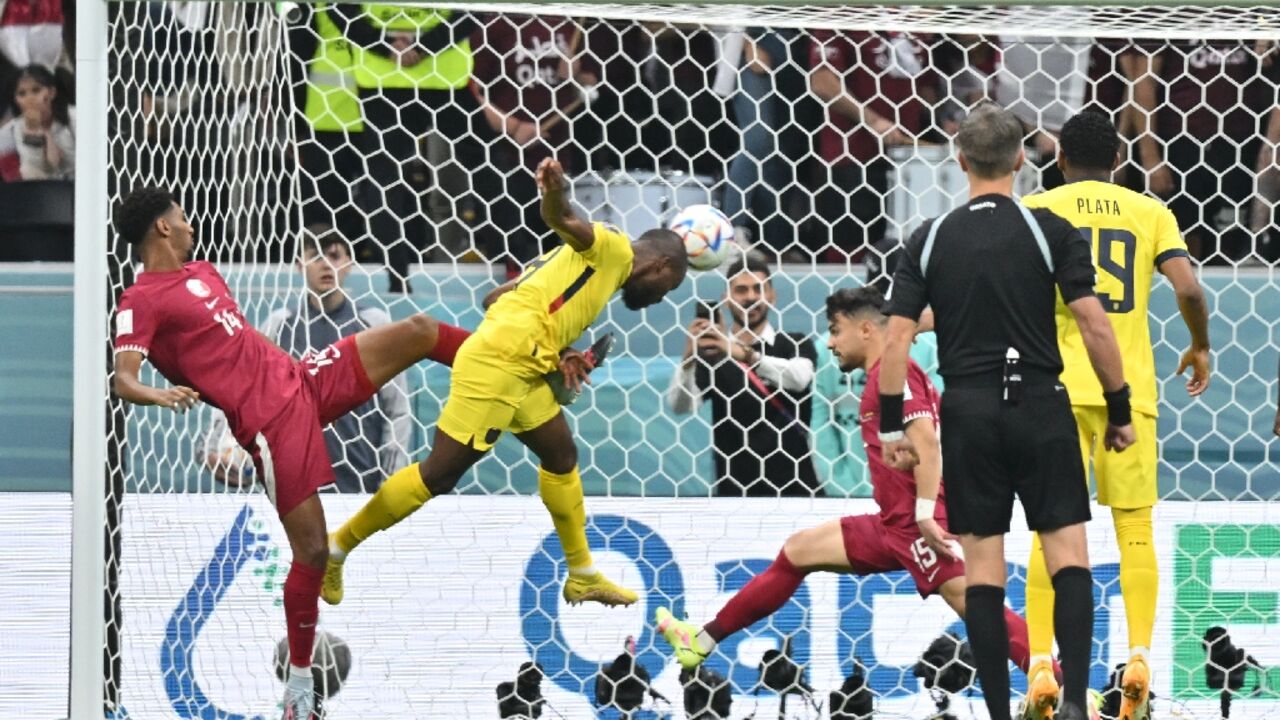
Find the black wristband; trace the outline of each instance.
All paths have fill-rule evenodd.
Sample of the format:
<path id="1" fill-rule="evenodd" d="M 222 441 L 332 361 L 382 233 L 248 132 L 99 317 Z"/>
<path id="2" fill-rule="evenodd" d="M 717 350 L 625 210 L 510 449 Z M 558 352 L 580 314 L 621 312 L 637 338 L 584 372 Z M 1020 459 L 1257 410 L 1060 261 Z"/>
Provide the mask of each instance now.
<path id="1" fill-rule="evenodd" d="M 1106 403 L 1108 419 L 1108 424 L 1119 427 L 1131 424 L 1130 386 L 1126 383 L 1120 389 L 1110 392 L 1104 392 L 1103 396 Z"/>
<path id="2" fill-rule="evenodd" d="M 882 393 L 879 396 L 881 415 L 879 433 L 886 434 L 904 431 L 903 413 L 904 395 L 900 393 L 891 395 Z"/>

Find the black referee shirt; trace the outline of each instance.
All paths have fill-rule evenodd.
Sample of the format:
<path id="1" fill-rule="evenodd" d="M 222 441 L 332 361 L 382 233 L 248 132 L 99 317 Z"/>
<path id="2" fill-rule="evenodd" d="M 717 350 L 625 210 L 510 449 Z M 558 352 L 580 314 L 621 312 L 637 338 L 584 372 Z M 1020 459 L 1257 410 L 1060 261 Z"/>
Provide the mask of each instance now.
<path id="1" fill-rule="evenodd" d="M 1070 223 L 1046 209 L 1029 209 L 1007 196 L 992 194 L 977 197 L 946 215 L 920 226 L 909 240 L 894 278 L 886 313 L 916 320 L 927 305 L 933 308 L 938 343 L 940 373 L 947 384 L 991 378 L 997 387 L 1008 347 L 1018 350 L 1024 371 L 1042 370 L 1044 377 L 1056 378 L 1064 369 L 1057 343 L 1055 319 L 1056 289 L 1067 303 L 1094 294 L 1095 273 L 1089 244 Z"/>

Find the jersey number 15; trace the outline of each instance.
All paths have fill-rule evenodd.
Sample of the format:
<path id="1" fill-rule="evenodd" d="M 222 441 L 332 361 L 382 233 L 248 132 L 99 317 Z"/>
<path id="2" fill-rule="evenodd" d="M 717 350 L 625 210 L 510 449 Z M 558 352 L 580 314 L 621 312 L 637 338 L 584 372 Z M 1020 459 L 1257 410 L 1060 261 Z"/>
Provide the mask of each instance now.
<path id="1" fill-rule="evenodd" d="M 1117 296 L 1107 292 L 1098 292 L 1097 295 L 1107 313 L 1124 314 L 1134 310 L 1134 265 L 1136 249 L 1136 238 L 1130 231 L 1119 229 L 1098 229 L 1097 234 L 1095 268 L 1105 272 L 1119 281 L 1122 287 L 1121 294 Z M 1082 227 L 1079 231 L 1091 247 L 1095 247 L 1094 238 L 1094 228 Z M 1122 260 L 1118 262 L 1114 259 L 1112 249 L 1115 244 L 1120 244 Z"/>

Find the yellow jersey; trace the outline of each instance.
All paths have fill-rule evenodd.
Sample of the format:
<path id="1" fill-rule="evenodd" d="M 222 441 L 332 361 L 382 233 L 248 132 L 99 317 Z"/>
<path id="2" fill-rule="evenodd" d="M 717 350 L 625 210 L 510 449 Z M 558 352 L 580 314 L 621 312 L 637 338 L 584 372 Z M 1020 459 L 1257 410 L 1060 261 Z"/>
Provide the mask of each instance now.
<path id="1" fill-rule="evenodd" d="M 1157 415 L 1157 386 L 1148 313 L 1153 276 L 1160 264 L 1173 257 L 1189 255 L 1173 213 L 1157 200 L 1111 183 L 1096 181 L 1079 181 L 1021 199 L 1028 208 L 1046 208 L 1072 223 L 1092 245 L 1096 271 L 1095 291 L 1110 319 L 1122 357 L 1125 377 L 1130 386 L 1132 409 L 1153 417 Z M 1071 312 L 1059 298 L 1056 309 L 1059 346 L 1065 364 L 1061 382 L 1067 387 L 1073 406 L 1105 406 L 1102 390 Z"/>
<path id="2" fill-rule="evenodd" d="M 630 239 L 615 227 L 602 223 L 593 223 L 594 239 L 592 246 L 579 253 L 566 245 L 558 246 L 531 263 L 520 276 L 515 287 L 501 296 L 490 307 L 476 333 L 482 336 L 491 347 L 502 350 L 506 361 L 540 376 L 557 368 L 560 351 L 569 346 L 591 325 L 630 275 L 634 257 Z"/>

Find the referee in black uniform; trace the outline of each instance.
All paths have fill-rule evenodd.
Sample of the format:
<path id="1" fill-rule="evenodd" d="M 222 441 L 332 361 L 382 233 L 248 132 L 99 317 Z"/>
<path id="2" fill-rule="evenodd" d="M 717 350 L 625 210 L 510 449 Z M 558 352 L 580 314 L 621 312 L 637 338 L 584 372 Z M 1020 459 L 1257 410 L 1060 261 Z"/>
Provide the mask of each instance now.
<path id="1" fill-rule="evenodd" d="M 1022 502 L 1029 528 L 1040 533 L 1057 597 L 1054 618 L 1065 685 L 1058 717 L 1064 720 L 1084 719 L 1093 625 L 1092 579 L 1088 563 L 1085 526 L 1091 515 L 1075 423 L 1066 389 L 1057 379 L 1064 368 L 1056 341 L 1055 308 L 1058 291 L 1075 317 L 1106 396 L 1109 421 L 1105 442 L 1109 450 L 1120 451 L 1135 440 L 1121 358 L 1107 315 L 1093 292 L 1095 276 L 1090 246 L 1068 222 L 1047 210 L 1029 210 L 1012 198 L 1013 175 L 1024 162 L 1022 125 L 1011 113 L 991 103 L 978 106 L 962 124 L 958 135 L 959 161 L 970 182 L 970 202 L 920 227 L 905 246 L 886 310 L 891 317 L 880 376 L 881 436 L 886 462 L 909 467 L 915 454 L 903 435 L 902 408 L 908 349 L 925 306 L 933 308 L 944 387 L 941 412 L 943 463 L 950 530 L 958 535 L 966 558 L 966 625 L 991 720 L 1010 720 L 1007 631 L 1003 618 L 1005 576 L 1004 535 L 1009 530 L 1015 494 Z M 932 516 L 932 503 L 922 499 L 916 513 Z"/>

